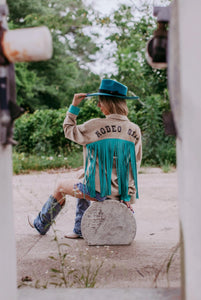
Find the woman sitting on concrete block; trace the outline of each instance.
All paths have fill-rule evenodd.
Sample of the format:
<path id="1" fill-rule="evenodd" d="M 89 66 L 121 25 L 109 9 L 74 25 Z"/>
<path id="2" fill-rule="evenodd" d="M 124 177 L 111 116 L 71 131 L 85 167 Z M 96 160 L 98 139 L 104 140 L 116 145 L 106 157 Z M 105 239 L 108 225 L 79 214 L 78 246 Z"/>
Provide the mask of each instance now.
<path id="1" fill-rule="evenodd" d="M 72 103 L 67 112 L 63 125 L 65 137 L 83 146 L 84 162 L 84 175 L 83 180 L 71 179 L 59 182 L 55 190 L 44 205 L 36 218 L 32 220 L 29 216 L 29 223 L 32 227 L 36 228 L 41 235 L 46 234 L 55 218 L 62 208 L 65 203 L 65 196 L 70 195 L 77 198 L 77 205 L 75 223 L 73 232 L 66 235 L 67 238 L 77 238 L 82 237 L 81 228 L 81 220 L 84 213 L 90 204 L 90 201 L 103 201 L 106 199 L 115 199 L 124 203 L 128 208 L 132 210 L 131 204 L 134 203 L 135 196 L 138 199 L 137 172 L 137 165 L 140 165 L 142 153 L 141 138 L 140 128 L 127 118 L 128 111 L 126 99 L 138 99 L 137 96 L 127 97 L 127 87 L 119 82 L 109 79 L 103 79 L 98 92 L 90 94 L 83 93 L 75 94 Z M 106 118 L 100 118 L 92 119 L 78 126 L 76 120 L 80 110 L 78 106 L 86 97 L 91 97 L 98 96 L 98 106 Z"/>

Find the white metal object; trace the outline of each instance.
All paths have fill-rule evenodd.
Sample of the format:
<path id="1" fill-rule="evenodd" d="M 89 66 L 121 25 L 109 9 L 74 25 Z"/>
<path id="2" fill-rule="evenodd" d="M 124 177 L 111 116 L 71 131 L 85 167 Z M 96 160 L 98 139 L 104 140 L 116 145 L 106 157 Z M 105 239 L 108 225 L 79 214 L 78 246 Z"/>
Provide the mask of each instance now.
<path id="1" fill-rule="evenodd" d="M 8 61 L 13 63 L 17 62 L 34 61 L 47 60 L 51 58 L 52 54 L 52 40 L 51 35 L 48 28 L 44 26 L 40 27 L 11 30 L 5 31 L 3 36 L 2 43 L 3 52 Z"/>
<path id="2" fill-rule="evenodd" d="M 201 102 L 200 98 L 201 90 L 200 80 L 201 76 L 201 62 L 200 58 L 201 48 L 201 37 L 200 33 L 201 21 L 200 16 L 201 2 L 196 0 L 189 1 L 187 0 L 175 0 L 171 26 L 170 27 L 171 34 L 170 45 L 169 70 L 169 84 L 171 96 L 171 101 L 178 133 L 177 140 L 177 160 L 178 176 L 179 203 L 182 245 L 182 300 L 201 300 L 201 286 L 200 282 L 201 268 L 201 220 L 200 216 L 201 208 L 201 138 L 200 130 L 201 126 Z"/>
<path id="3" fill-rule="evenodd" d="M 0 146 L 0 207 L 1 205 L 0 214 L 0 235 L 1 239 L 0 264 L 0 299 L 9 300 L 14 299 L 12 300 L 17 300 L 17 283 L 16 260 L 16 249 L 15 244 L 14 225 L 13 216 L 12 193 L 12 149 L 10 144 L 5 147 Z M 0 65 L 0 77 L 4 77 L 7 73 L 7 69 Z M 6 15 L 2 15 L 1 18 L 2 23 L 6 29 Z M 6 0 L 0 0 L 0 5 L 6 5 Z"/>
<path id="4" fill-rule="evenodd" d="M 181 216 L 182 228 L 184 239 L 185 269 L 185 280 L 186 286 L 185 288 L 186 300 L 200 300 L 201 296 L 201 283 L 200 279 L 201 273 L 201 220 L 200 216 L 201 208 L 201 155 L 201 136 L 200 132 L 201 124 L 201 99 L 200 101 L 201 87 L 200 81 L 201 75 L 201 62 L 200 58 L 201 48 L 201 37 L 200 33 L 201 23 L 200 15 L 201 7 L 201 2 L 196 0 L 189 1 L 187 0 L 179 0 L 179 24 L 180 60 L 181 95 L 182 103 L 182 153 L 180 153 L 183 161 L 181 167 L 181 179 L 180 194 Z"/>
<path id="5" fill-rule="evenodd" d="M 0 252 L 0 299 L 9 300 L 15 300 L 17 293 L 16 267 L 16 256 L 14 232 L 13 210 L 12 203 L 12 161 L 11 159 L 12 149 L 10 145 L 4 147 L 0 146 L 0 208 L 0 237 L 1 241 Z"/>

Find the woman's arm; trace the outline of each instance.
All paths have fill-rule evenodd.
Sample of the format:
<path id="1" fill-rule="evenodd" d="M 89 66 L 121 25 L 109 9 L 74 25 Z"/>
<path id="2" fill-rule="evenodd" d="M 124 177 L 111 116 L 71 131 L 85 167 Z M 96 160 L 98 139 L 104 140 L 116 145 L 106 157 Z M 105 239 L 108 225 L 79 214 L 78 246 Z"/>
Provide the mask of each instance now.
<path id="1" fill-rule="evenodd" d="M 78 126 L 76 120 L 80 110 L 78 106 L 82 100 L 86 97 L 86 93 L 81 93 L 79 94 L 75 94 L 72 103 L 69 108 L 67 112 L 66 117 L 64 121 L 63 126 L 65 137 L 81 145 L 85 145 L 89 140 L 89 133 L 87 129 L 86 128 L 85 124 L 79 125 Z"/>

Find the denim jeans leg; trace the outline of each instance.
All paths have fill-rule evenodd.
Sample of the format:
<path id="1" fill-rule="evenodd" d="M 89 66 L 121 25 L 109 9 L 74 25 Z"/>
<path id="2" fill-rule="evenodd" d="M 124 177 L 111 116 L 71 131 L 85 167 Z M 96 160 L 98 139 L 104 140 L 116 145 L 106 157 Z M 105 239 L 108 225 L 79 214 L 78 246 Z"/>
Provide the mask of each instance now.
<path id="1" fill-rule="evenodd" d="M 89 201 L 85 199 L 77 199 L 77 203 L 76 212 L 75 222 L 73 232 L 81 236 L 82 235 L 81 232 L 81 222 L 83 215 L 86 210 L 90 205 L 90 201 Z"/>

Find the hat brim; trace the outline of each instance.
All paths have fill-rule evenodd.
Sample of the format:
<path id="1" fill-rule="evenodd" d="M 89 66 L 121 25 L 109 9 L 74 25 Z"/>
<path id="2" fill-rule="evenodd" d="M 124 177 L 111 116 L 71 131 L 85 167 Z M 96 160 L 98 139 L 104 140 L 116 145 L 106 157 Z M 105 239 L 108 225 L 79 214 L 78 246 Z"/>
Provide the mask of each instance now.
<path id="1" fill-rule="evenodd" d="M 124 99 L 139 99 L 139 97 L 137 96 L 130 96 L 132 97 L 124 96 L 114 95 L 105 93 L 101 93 L 97 92 L 99 93 L 94 93 L 90 94 L 90 93 L 86 95 L 86 99 L 87 97 L 100 96 L 102 95 L 103 96 L 107 96 L 119 98 Z"/>

